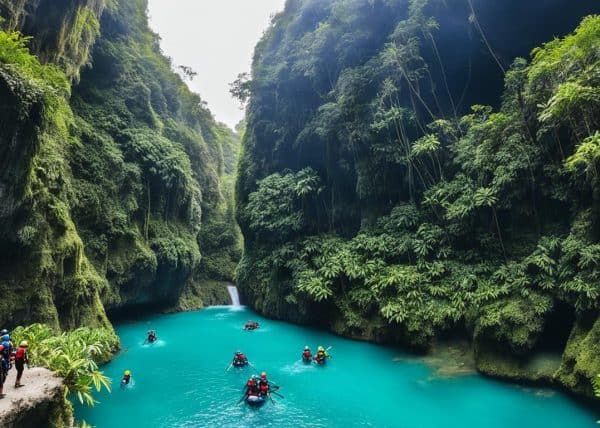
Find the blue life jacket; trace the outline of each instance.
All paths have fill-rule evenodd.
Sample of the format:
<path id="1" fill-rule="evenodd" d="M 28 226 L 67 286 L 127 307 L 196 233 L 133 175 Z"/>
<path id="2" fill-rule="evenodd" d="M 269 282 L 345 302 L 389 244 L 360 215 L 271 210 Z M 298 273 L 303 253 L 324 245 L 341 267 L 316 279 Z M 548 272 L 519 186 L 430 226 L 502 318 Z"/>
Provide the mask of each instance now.
<path id="1" fill-rule="evenodd" d="M 1 363 L 2 369 L 7 370 L 10 368 L 10 359 L 12 351 L 12 346 L 10 342 L 8 341 L 3 341 L 1 344 L 4 348 L 2 352 L 2 359 Z"/>

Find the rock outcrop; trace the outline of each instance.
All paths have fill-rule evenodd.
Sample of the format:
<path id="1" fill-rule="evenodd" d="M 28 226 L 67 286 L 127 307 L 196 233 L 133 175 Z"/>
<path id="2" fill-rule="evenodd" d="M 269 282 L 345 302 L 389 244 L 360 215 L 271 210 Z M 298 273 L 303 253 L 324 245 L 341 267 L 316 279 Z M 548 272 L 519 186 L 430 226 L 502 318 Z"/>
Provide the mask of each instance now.
<path id="1" fill-rule="evenodd" d="M 5 397 L 0 400 L 0 420 L 3 427 L 9 428 L 16 427 L 23 428 L 34 427 L 39 428 L 48 427 L 52 422 L 58 426 L 71 426 L 72 417 L 69 412 L 64 400 L 64 389 L 61 379 L 55 376 L 53 372 L 43 368 L 35 368 L 25 370 L 22 380 L 23 386 L 19 388 L 13 388 L 16 373 L 14 369 L 10 371 L 4 386 Z"/>

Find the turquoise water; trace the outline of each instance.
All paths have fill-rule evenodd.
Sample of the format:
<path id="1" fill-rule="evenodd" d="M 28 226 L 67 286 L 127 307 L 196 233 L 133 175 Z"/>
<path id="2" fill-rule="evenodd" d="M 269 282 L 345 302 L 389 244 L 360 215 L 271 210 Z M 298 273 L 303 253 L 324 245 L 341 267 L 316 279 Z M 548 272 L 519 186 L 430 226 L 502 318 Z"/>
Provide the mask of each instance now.
<path id="1" fill-rule="evenodd" d="M 197 312 L 158 316 L 116 327 L 124 348 L 121 355 L 103 369 L 113 380 L 113 392 L 98 394 L 99 404 L 93 409 L 77 407 L 75 415 L 100 428 L 141 427 L 350 427 L 358 426 L 419 428 L 440 427 L 514 427 L 574 428 L 594 426 L 598 416 L 560 393 L 538 390 L 530 390 L 472 375 L 450 378 L 437 378 L 431 368 L 392 349 L 348 340 L 326 333 L 263 319 L 247 310 L 219 307 Z M 266 370 L 271 379 L 281 386 L 280 393 L 285 396 L 256 410 L 238 402 L 243 386 L 249 375 Z M 333 347 L 330 352 L 334 357 L 326 367 L 305 366 L 299 359 L 304 344 L 314 349 L 320 344 Z M 256 368 L 225 370 L 236 349 L 244 351 Z M 131 370 L 135 384 L 123 391 L 118 384 L 125 368 Z M 261 329 L 251 332 L 242 331 L 241 327 L 249 317 L 261 321 Z M 152 345 L 144 345 L 145 334 L 150 328 L 157 331 L 159 341 Z"/>

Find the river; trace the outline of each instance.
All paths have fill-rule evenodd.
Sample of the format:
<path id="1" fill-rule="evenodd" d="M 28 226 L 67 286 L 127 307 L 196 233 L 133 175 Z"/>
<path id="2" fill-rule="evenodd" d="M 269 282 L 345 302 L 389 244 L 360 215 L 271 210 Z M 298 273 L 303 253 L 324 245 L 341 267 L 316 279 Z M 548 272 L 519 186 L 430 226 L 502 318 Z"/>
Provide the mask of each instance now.
<path id="1" fill-rule="evenodd" d="M 117 325 L 116 329 L 122 341 L 123 352 L 103 369 L 113 380 L 113 392 L 97 394 L 98 404 L 93 408 L 76 407 L 76 417 L 98 427 L 352 427 L 356 426 L 417 428 L 512 427 L 576 428 L 593 426 L 598 415 L 562 393 L 544 389 L 525 388 L 492 380 L 473 373 L 456 376 L 439 376 L 434 368 L 424 362 L 394 349 L 345 339 L 328 333 L 264 319 L 245 308 L 215 307 L 201 311 L 149 317 L 138 321 Z M 250 375 L 264 370 L 282 388 L 278 391 L 286 398 L 277 397 L 257 410 L 239 402 L 245 382 Z M 305 344 L 314 349 L 319 345 L 331 347 L 332 360 L 323 368 L 301 363 L 300 355 Z M 255 368 L 226 370 L 234 351 L 239 349 L 246 353 Z M 125 369 L 132 371 L 133 384 L 126 389 L 119 388 L 119 381 Z M 250 318 L 260 322 L 261 328 L 250 333 L 240 328 Z M 145 345 L 145 333 L 151 329 L 157 330 L 158 342 Z"/>

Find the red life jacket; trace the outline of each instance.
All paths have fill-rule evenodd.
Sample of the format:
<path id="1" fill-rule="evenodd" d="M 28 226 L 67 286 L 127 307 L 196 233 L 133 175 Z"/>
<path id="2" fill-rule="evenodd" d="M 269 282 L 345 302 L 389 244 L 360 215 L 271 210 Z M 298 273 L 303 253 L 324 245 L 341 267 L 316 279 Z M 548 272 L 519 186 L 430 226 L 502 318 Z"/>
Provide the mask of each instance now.
<path id="1" fill-rule="evenodd" d="M 256 383 L 254 380 L 250 379 L 247 383 L 247 394 L 250 395 L 256 395 Z"/>
<path id="2" fill-rule="evenodd" d="M 307 359 L 309 359 L 311 356 L 311 352 L 309 350 L 305 350 L 303 353 L 303 356 Z"/>
<path id="3" fill-rule="evenodd" d="M 265 382 L 261 382 L 260 385 L 260 389 L 261 393 L 265 394 L 269 391 L 269 387 L 268 383 Z"/>
<path id="4" fill-rule="evenodd" d="M 21 348 L 18 348 L 15 354 L 15 360 L 25 360 L 26 356 L 26 350 L 27 349 L 19 347 Z"/>

